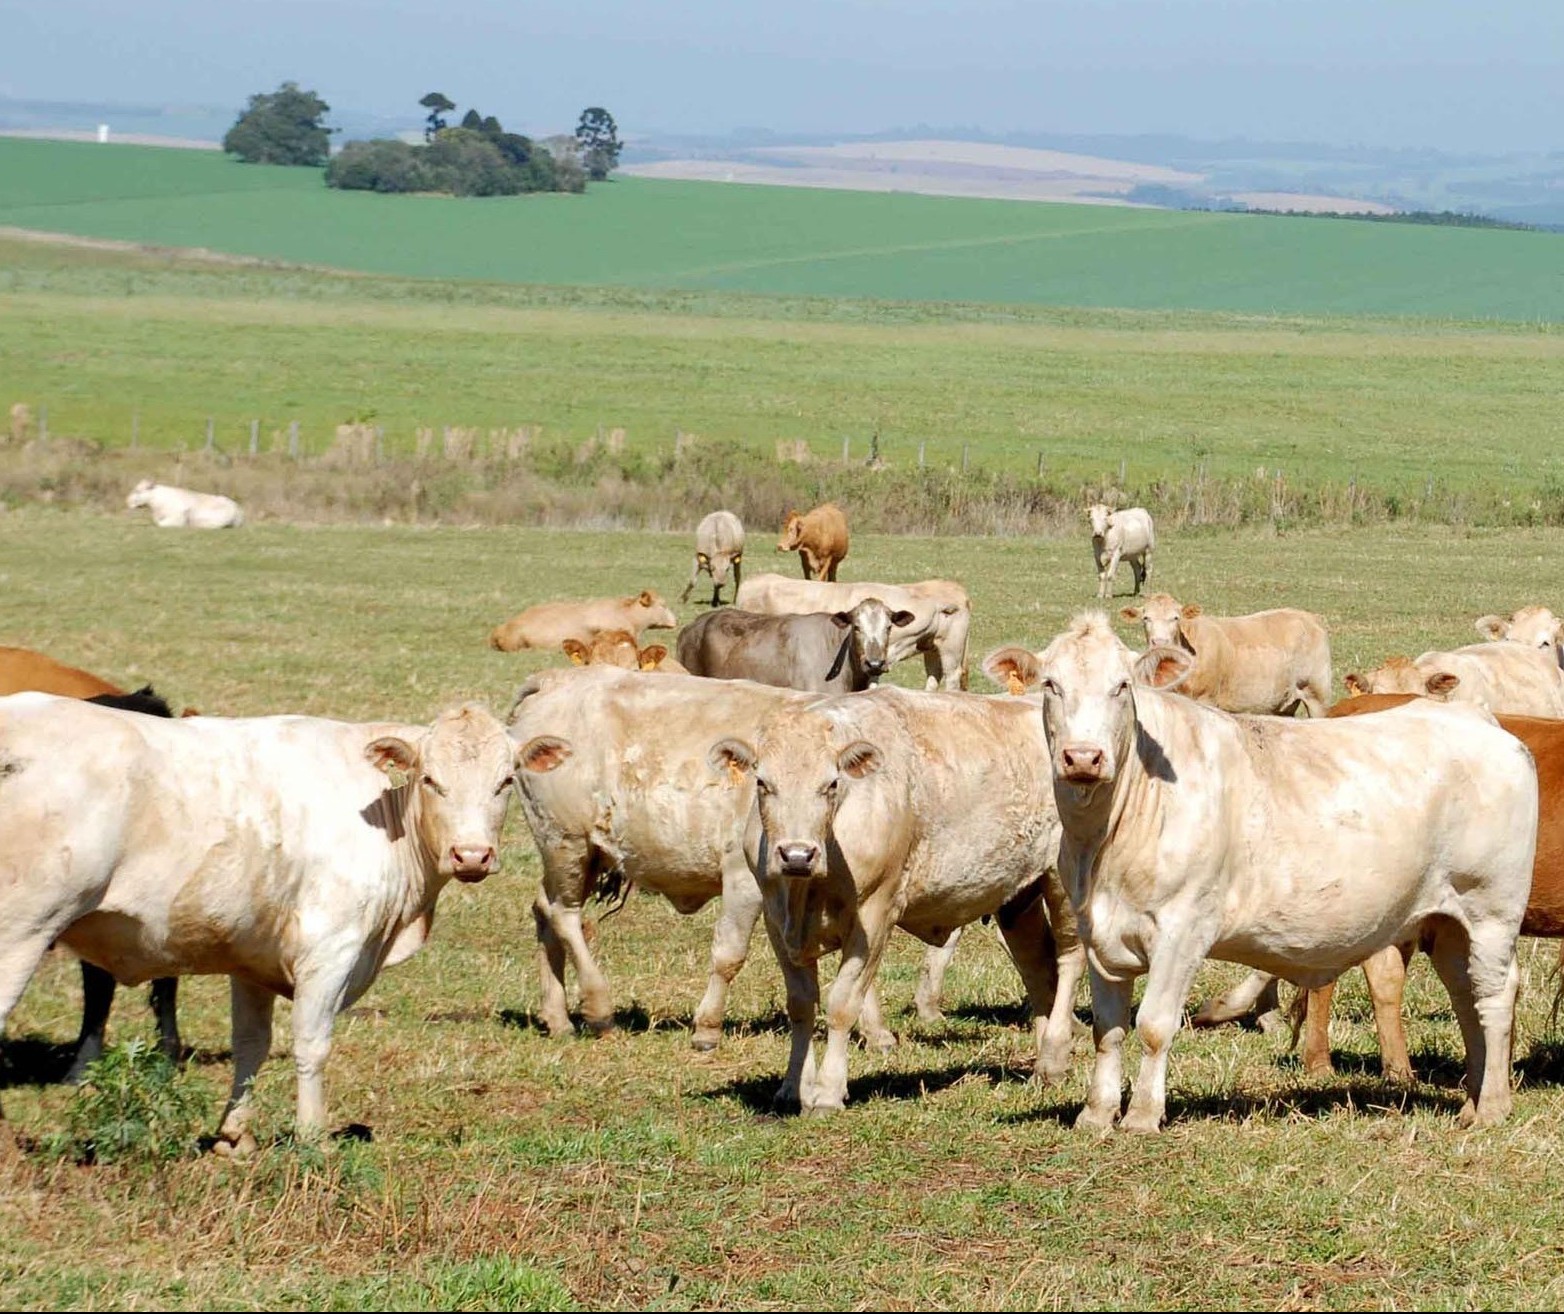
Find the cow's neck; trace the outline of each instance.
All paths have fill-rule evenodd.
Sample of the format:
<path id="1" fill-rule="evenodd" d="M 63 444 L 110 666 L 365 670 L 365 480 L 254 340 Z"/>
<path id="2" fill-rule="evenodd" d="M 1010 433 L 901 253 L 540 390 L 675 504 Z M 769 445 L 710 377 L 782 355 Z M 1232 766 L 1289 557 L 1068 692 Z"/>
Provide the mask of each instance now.
<path id="1" fill-rule="evenodd" d="M 383 797 L 395 820 L 394 828 L 388 829 L 393 863 L 400 879 L 398 884 L 405 893 L 398 916 L 398 926 L 405 926 L 430 910 L 448 878 L 440 874 L 436 856 L 425 842 L 421 825 L 422 817 L 421 790 L 413 781 L 386 791 Z"/>

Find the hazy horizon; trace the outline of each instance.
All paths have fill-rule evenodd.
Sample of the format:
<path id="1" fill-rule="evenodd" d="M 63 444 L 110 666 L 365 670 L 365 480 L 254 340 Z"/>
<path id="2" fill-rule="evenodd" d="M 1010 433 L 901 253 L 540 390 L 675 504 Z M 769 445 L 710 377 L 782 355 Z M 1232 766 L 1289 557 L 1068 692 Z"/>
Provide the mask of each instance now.
<path id="1" fill-rule="evenodd" d="M 290 79 L 317 90 L 339 115 L 416 116 L 418 97 L 434 89 L 531 134 L 568 130 L 585 105 L 607 105 L 625 132 L 723 136 L 740 129 L 799 135 L 873 133 L 930 124 L 991 134 L 1170 135 L 1496 154 L 1564 151 L 1564 6 L 1496 0 L 1480 8 L 1452 0 L 1084 0 L 971 0 L 963 5 L 865 0 L 802 0 L 780 5 L 600 3 L 594 7 L 473 0 L 458 9 L 423 0 L 277 0 L 237 11 L 191 0 L 149 0 L 132 10 L 101 0 L 47 7 L 0 0 L 10 57 L 0 75 L 0 95 L 27 100 L 242 108 L 246 97 Z"/>

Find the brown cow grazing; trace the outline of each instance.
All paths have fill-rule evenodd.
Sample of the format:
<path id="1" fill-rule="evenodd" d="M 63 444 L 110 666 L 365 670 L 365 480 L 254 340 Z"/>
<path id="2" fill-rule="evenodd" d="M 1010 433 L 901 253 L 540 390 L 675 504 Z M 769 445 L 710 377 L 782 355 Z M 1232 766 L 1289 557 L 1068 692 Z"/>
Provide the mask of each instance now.
<path id="1" fill-rule="evenodd" d="M 641 649 L 633 635 L 624 630 L 599 631 L 587 644 L 575 639 L 567 639 L 560 645 L 573 664 L 579 666 L 606 665 L 628 670 L 657 671 L 667 673 L 688 673 L 680 663 L 668 655 L 666 645 L 654 644 Z"/>
<path id="2" fill-rule="evenodd" d="M 784 518 L 777 552 L 799 552 L 804 578 L 836 581 L 838 564 L 848 555 L 849 540 L 846 516 L 835 503 L 827 502 L 801 515 L 790 509 Z"/>
<path id="3" fill-rule="evenodd" d="M 1313 613 L 1293 608 L 1280 608 L 1234 617 L 1207 616 L 1198 604 L 1182 604 L 1165 592 L 1146 597 L 1143 606 L 1121 608 L 1122 619 L 1143 624 L 1147 646 L 1179 647 L 1195 656 L 1194 668 L 1179 689 L 1185 695 L 1233 713 L 1293 715 L 1301 705 L 1311 717 L 1323 717 L 1331 694 L 1332 675 L 1329 642 L 1324 624 Z"/>
<path id="4" fill-rule="evenodd" d="M 618 629 L 627 631 L 636 639 L 646 628 L 675 628 L 678 618 L 655 591 L 644 590 L 628 597 L 554 601 L 533 605 L 494 629 L 490 636 L 490 646 L 501 651 L 512 652 L 528 648 L 559 648 L 567 638 L 587 643 L 600 631 Z"/>
<path id="5" fill-rule="evenodd" d="M 21 692 L 42 692 L 83 699 L 104 706 L 172 719 L 172 709 L 149 685 L 130 693 L 84 670 L 68 666 L 47 655 L 25 648 L 0 646 L 0 696 Z M 102 1055 L 108 1018 L 117 984 L 112 974 L 82 959 L 81 964 L 83 991 L 83 1013 L 73 1061 L 64 1079 L 69 1084 L 77 1084 L 84 1078 L 87 1066 Z M 184 1054 L 177 1022 L 177 977 L 163 977 L 152 980 L 150 997 L 159 1032 L 159 1049 L 175 1062 Z"/>

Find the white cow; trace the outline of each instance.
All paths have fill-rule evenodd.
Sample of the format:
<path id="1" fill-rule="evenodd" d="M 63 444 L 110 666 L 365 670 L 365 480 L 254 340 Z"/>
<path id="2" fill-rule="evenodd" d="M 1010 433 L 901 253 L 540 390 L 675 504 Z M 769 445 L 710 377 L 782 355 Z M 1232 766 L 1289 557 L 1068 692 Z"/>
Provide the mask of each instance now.
<path id="1" fill-rule="evenodd" d="M 713 741 L 726 735 L 753 736 L 763 717 L 788 702 L 808 702 L 814 695 L 743 681 L 717 681 L 675 674 L 652 679 L 613 666 L 542 670 L 522 686 L 512 710 L 510 731 L 521 745 L 520 798 L 544 868 L 534 907 L 541 989 L 540 1017 L 552 1036 L 572 1033 L 564 979 L 567 950 L 576 971 L 584 1019 L 589 1030 L 602 1034 L 614 1028 L 611 990 L 582 933 L 582 909 L 602 883 L 620 879 L 666 897 L 680 914 L 692 914 L 720 896 L 722 908 L 714 926 L 708 986 L 694 1013 L 693 1048 L 709 1051 L 719 1044 L 728 988 L 745 962 L 760 908 L 760 894 L 742 852 L 743 827 L 754 796 L 747 778 L 712 774 L 706 758 Z M 872 1045 L 881 1049 L 895 1044 L 872 1000 L 862 1028 Z"/>
<path id="2" fill-rule="evenodd" d="M 1179 649 L 1154 648 L 1132 663 L 1101 612 L 1081 616 L 1039 656 L 1037 673 L 1063 838 L 1059 865 L 1088 950 L 1098 1058 L 1079 1125 L 1108 1129 L 1121 1113 L 1121 1051 L 1136 976 L 1149 976 L 1136 1023 L 1144 1057 L 1122 1128 L 1154 1132 L 1163 1121 L 1168 1056 L 1194 975 L 1207 956 L 1275 973 L 1306 987 L 1319 987 L 1386 945 L 1422 938 L 1450 995 L 1467 1048 L 1465 1124 L 1500 1122 L 1510 1110 L 1509 1052 L 1518 974 L 1513 951 L 1530 890 L 1538 814 L 1537 771 L 1525 747 L 1479 710 L 1418 699 L 1372 717 L 1300 721 L 1233 715 L 1136 682 L 1176 684 L 1193 660 Z"/>
<path id="3" fill-rule="evenodd" d="M 912 612 L 913 622 L 897 630 L 890 645 L 889 660 L 894 664 L 916 654 L 923 655 L 927 689 L 963 690 L 967 685 L 966 650 L 972 615 L 970 598 L 963 586 L 953 581 L 934 579 L 901 585 L 881 583 L 844 583 L 799 579 L 766 572 L 747 579 L 737 590 L 735 605 L 741 609 L 775 615 L 847 611 L 869 598 L 877 598 L 893 609 Z"/>
<path id="4" fill-rule="evenodd" d="M 1414 660 L 1396 656 L 1367 674 L 1349 673 L 1343 680 L 1349 694 L 1414 694 L 1447 701 L 1472 703 L 1491 713 L 1552 718 L 1564 718 L 1564 674 L 1550 649 L 1507 641 L 1478 643 L 1452 650 L 1423 652 Z"/>
<path id="5" fill-rule="evenodd" d="M 228 974 L 231 981 L 235 1081 L 218 1135 L 234 1151 L 251 1149 L 249 1085 L 270 1049 L 274 998 L 291 996 L 300 1135 L 318 1135 L 326 1117 L 323 1077 L 335 1018 L 370 986 L 382 968 L 409 958 L 429 935 L 437 897 L 450 879 L 479 882 L 496 869 L 498 839 L 516 766 L 516 750 L 500 723 L 483 708 L 469 704 L 422 726 L 387 723 L 352 724 L 301 716 L 160 720 L 64 698 L 30 693 L 0 700 L 0 1026 L 55 940 L 127 984 L 181 974 Z"/>
<path id="6" fill-rule="evenodd" d="M 1143 585 L 1150 579 L 1152 553 L 1155 547 L 1154 526 L 1149 512 L 1140 506 L 1115 511 L 1104 503 L 1094 503 L 1087 508 L 1092 531 L 1092 546 L 1099 577 L 1098 598 L 1105 599 L 1112 595 L 1113 581 L 1120 562 L 1125 561 L 1132 567 L 1133 593 L 1139 594 Z"/>
<path id="7" fill-rule="evenodd" d="M 132 510 L 145 506 L 151 509 L 155 526 L 161 527 L 223 528 L 240 526 L 244 519 L 242 511 L 233 499 L 223 495 L 202 493 L 157 483 L 149 479 L 142 479 L 127 497 L 127 507 Z"/>
<path id="8" fill-rule="evenodd" d="M 995 913 L 1007 948 L 1022 978 L 1034 1012 L 1038 1078 L 1057 1081 L 1066 1071 L 1071 1046 L 1072 998 L 1085 962 L 1055 869 L 1059 839 L 1041 719 L 1025 701 L 888 688 L 805 703 L 787 702 L 770 714 L 753 740 L 728 737 L 711 746 L 713 766 L 744 772 L 755 780 L 756 802 L 745 836 L 745 853 L 762 891 L 767 927 L 786 982 L 791 1048 L 787 1073 L 773 1101 L 781 1110 L 820 1113 L 842 1108 L 847 1092 L 847 1044 L 893 929 L 900 925 L 941 953 L 957 927 Z M 813 1051 L 819 957 L 839 948 L 842 961 L 826 1001 L 827 1045 L 817 1078 Z"/>
<path id="9" fill-rule="evenodd" d="M 1547 651 L 1564 667 L 1564 623 L 1545 606 L 1530 605 L 1520 608 L 1507 617 L 1489 614 L 1475 621 L 1476 630 L 1491 642 L 1504 640 L 1523 643 Z"/>

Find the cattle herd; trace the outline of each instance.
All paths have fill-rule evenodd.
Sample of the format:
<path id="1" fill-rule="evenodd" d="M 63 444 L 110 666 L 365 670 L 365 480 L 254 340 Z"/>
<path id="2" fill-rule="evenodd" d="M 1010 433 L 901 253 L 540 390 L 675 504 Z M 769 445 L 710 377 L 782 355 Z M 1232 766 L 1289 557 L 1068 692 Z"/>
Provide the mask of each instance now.
<path id="1" fill-rule="evenodd" d="M 785 983 L 791 1042 L 776 1107 L 824 1113 L 844 1106 L 851 1032 L 873 1049 L 894 1046 L 875 991 L 876 970 L 897 926 L 928 944 L 917 1010 L 938 1017 L 940 978 L 966 924 L 992 916 L 1034 1013 L 1037 1078 L 1056 1082 L 1070 1065 L 1076 985 L 1088 975 L 1096 1046 L 1082 1126 L 1153 1132 L 1163 1123 L 1168 1059 L 1198 968 L 1208 957 L 1249 965 L 1252 977 L 1193 1016 L 1198 1025 L 1275 1007 L 1278 980 L 1303 988 L 1307 1066 L 1327 1069 L 1330 984 L 1357 963 L 1369 974 L 1387 1074 L 1410 1075 L 1398 1008 L 1407 959 L 1423 947 L 1449 994 L 1466 1048 L 1464 1125 L 1507 1116 L 1519 934 L 1564 936 L 1564 735 L 1561 622 L 1542 606 L 1477 621 L 1484 641 L 1345 676 L 1352 698 L 1331 708 L 1330 638 L 1319 616 L 1289 607 L 1225 618 L 1157 593 L 1118 614 L 1145 636 L 1142 652 L 1124 643 L 1103 610 L 1085 611 L 1042 649 L 1007 644 L 981 663 L 1003 694 L 967 693 L 971 598 L 957 582 L 845 583 L 835 578 L 849 548 L 846 516 L 832 503 L 786 519 L 777 551 L 799 552 L 804 578 L 742 574 L 744 526 L 727 510 L 700 521 L 686 602 L 703 572 L 713 583 L 712 605 L 666 645 L 641 645 L 643 631 L 679 623 L 659 595 L 539 603 L 493 629 L 495 649 L 550 649 L 571 661 L 525 679 L 504 722 L 472 703 L 420 725 L 300 717 L 179 717 L 149 688 L 130 692 L 26 649 L 0 649 L 0 1024 L 53 944 L 81 957 L 86 1001 L 73 1078 L 98 1054 L 114 984 L 152 980 L 163 1045 L 178 1054 L 174 980 L 184 973 L 226 974 L 231 979 L 234 1077 L 217 1144 L 227 1154 L 252 1148 L 250 1085 L 269 1047 L 275 997 L 292 998 L 299 1133 L 318 1134 L 327 1123 L 323 1076 L 335 1017 L 429 936 L 440 890 L 493 873 L 508 799 L 517 797 L 542 861 L 535 911 L 542 1023 L 551 1035 L 572 1033 L 565 965 L 574 968 L 585 1026 L 612 1029 L 613 999 L 582 917 L 594 897 L 633 884 L 688 914 L 719 898 L 707 987 L 692 1016 L 696 1049 L 719 1045 L 727 993 L 762 919 Z M 1089 508 L 1100 599 L 1128 561 L 1137 594 L 1150 576 L 1155 531 L 1146 511 Z M 130 495 L 168 525 L 239 524 L 205 502 L 185 503 L 181 521 L 150 483 Z M 1135 1022 L 1142 1064 L 1124 1109 L 1121 1058 L 1135 979 L 1147 977 Z M 918 654 L 925 688 L 876 686 L 891 665 Z M 824 1000 L 826 1041 L 816 1060 L 821 958 L 840 954 Z"/>

